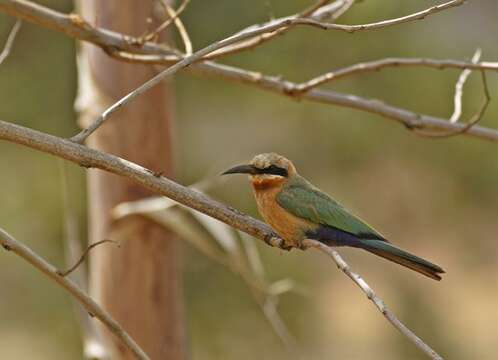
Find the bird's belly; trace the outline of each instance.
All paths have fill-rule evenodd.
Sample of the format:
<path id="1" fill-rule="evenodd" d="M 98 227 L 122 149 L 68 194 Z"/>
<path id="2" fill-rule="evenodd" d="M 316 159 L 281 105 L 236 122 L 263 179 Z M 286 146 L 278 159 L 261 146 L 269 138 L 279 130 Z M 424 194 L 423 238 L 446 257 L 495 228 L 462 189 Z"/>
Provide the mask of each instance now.
<path id="1" fill-rule="evenodd" d="M 258 210 L 264 219 L 285 241 L 287 245 L 298 246 L 305 237 L 305 232 L 311 228 L 310 223 L 293 215 L 281 207 L 275 200 L 265 196 L 257 196 Z"/>

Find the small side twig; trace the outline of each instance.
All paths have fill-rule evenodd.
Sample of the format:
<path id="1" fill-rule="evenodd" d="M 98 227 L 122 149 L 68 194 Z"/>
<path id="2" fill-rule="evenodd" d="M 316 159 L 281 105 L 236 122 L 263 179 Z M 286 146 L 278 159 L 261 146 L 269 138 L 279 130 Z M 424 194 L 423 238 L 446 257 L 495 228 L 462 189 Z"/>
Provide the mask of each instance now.
<path id="1" fill-rule="evenodd" d="M 117 241 L 112 240 L 108 239 L 104 239 L 104 240 L 99 241 L 92 244 L 88 246 L 75 264 L 68 269 L 64 271 L 58 270 L 57 272 L 59 276 L 65 277 L 72 273 L 73 271 L 77 269 L 79 265 L 83 262 L 90 251 L 91 250 L 95 247 L 100 245 L 104 243 L 110 243 L 119 244 Z"/>
<path id="2" fill-rule="evenodd" d="M 481 105 L 479 109 L 471 118 L 467 123 L 459 128 L 450 130 L 445 132 L 429 131 L 424 131 L 416 128 L 412 129 L 416 134 L 422 136 L 432 138 L 445 138 L 454 136 L 465 133 L 468 131 L 479 122 L 481 121 L 490 102 L 491 98 L 488 86 L 485 72 L 481 69 L 481 73 L 484 95 L 484 97 Z M 457 125 L 458 123 L 454 124 Z"/>
<path id="3" fill-rule="evenodd" d="M 154 30 L 147 34 L 139 38 L 139 43 L 143 44 L 149 41 L 151 41 L 157 38 L 161 32 L 165 30 L 170 24 L 176 21 L 186 8 L 190 1 L 191 0 L 183 0 L 180 6 L 176 10 L 172 10 L 173 16 L 168 10 L 169 18 L 167 19 Z M 161 5 L 171 8 L 161 0 L 160 1 Z"/>
<path id="4" fill-rule="evenodd" d="M 433 360 L 444 360 L 441 356 L 409 329 L 388 309 L 383 300 L 379 298 L 373 290 L 360 275 L 352 271 L 349 265 L 344 260 L 336 250 L 316 240 L 306 239 L 303 243 L 305 246 L 315 248 L 332 258 L 340 270 L 341 270 L 364 292 L 368 299 L 372 301 L 377 308 L 388 321 L 406 337 Z"/>
<path id="5" fill-rule="evenodd" d="M 301 83 L 294 85 L 291 89 L 295 94 L 304 93 L 327 83 L 330 83 L 349 76 L 371 72 L 375 72 L 390 67 L 424 67 L 442 70 L 443 69 L 483 70 L 498 71 L 498 62 L 493 62 L 463 61 L 447 59 L 411 58 L 384 58 L 377 60 L 357 63 L 343 68 L 328 72 Z"/>
<path id="6" fill-rule="evenodd" d="M 5 249 L 14 253 L 22 258 L 59 285 L 72 295 L 91 315 L 97 318 L 116 336 L 121 339 L 125 346 L 135 355 L 137 359 L 144 360 L 150 360 L 146 354 L 127 332 L 123 329 L 119 323 L 117 322 L 90 297 L 73 282 L 69 278 L 63 277 L 59 275 L 59 270 L 45 260 L 28 247 L 17 240 L 0 227 L 0 245 Z"/>
<path id="7" fill-rule="evenodd" d="M 184 1 L 181 7 L 176 11 L 164 0 L 160 0 L 160 2 L 164 7 L 166 12 L 170 17 L 172 19 L 183 42 L 184 46 L 185 53 L 187 56 L 193 54 L 193 46 L 191 40 L 187 31 L 182 21 L 179 17 L 179 12 L 181 13 L 188 3 L 188 1 Z"/>
<path id="8" fill-rule="evenodd" d="M 1 53 L 0 54 L 0 64 L 2 64 L 9 55 L 13 46 L 16 36 L 22 24 L 22 21 L 18 19 L 12 28 L 8 36 L 4 47 Z"/>
<path id="9" fill-rule="evenodd" d="M 456 123 L 460 118 L 462 112 L 462 108 L 463 88 L 465 83 L 472 71 L 471 69 L 464 69 L 461 73 L 455 85 L 454 106 L 454 111 L 448 122 Z M 471 60 L 472 63 L 475 64 L 479 62 L 481 55 L 481 49 L 477 48 Z"/>

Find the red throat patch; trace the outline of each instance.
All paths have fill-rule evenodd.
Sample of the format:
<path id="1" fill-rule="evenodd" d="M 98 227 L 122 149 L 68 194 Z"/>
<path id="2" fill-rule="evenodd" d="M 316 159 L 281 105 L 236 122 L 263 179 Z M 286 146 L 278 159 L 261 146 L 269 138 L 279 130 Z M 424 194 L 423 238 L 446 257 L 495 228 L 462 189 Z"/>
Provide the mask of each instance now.
<path id="1" fill-rule="evenodd" d="M 251 183 L 253 187 L 256 191 L 263 191 L 267 190 L 272 189 L 281 185 L 284 180 L 285 179 L 279 178 L 266 178 L 264 179 L 253 179 L 252 178 Z"/>

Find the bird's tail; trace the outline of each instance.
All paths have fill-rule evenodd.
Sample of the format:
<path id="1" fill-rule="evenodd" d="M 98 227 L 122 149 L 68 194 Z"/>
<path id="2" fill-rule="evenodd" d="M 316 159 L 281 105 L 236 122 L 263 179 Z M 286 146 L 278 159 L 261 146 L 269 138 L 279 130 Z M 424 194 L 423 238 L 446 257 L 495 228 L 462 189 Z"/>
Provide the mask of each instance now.
<path id="1" fill-rule="evenodd" d="M 446 272 L 441 267 L 423 259 L 398 248 L 388 242 L 380 240 L 362 240 L 360 246 L 358 243 L 358 247 L 389 260 L 404 266 L 431 278 L 440 281 L 442 276 L 438 275 Z"/>

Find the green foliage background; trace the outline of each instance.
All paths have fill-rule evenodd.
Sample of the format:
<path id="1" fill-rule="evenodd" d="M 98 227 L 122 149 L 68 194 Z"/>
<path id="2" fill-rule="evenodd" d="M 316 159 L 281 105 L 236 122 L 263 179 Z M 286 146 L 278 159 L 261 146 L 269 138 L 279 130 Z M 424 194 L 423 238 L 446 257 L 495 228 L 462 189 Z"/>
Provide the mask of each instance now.
<path id="1" fill-rule="evenodd" d="M 496 359 L 498 245 L 496 241 L 498 204 L 498 172 L 497 159 L 498 144 L 465 137 L 440 140 L 422 139 L 390 120 L 348 109 L 292 100 L 241 85 L 181 73 L 175 80 L 177 103 L 175 150 L 178 181 L 187 184 L 215 175 L 227 167 L 262 152 L 277 151 L 292 159 L 302 174 L 361 215 L 399 245 L 443 266 L 449 272 L 441 283 L 434 282 L 356 250 L 343 250 L 343 254 L 405 323 L 449 359 Z M 395 56 L 469 59 L 477 47 L 482 47 L 484 60 L 498 60 L 496 42 L 498 2 L 481 0 L 420 21 L 377 31 L 352 34 L 301 28 L 253 51 L 222 60 L 227 63 L 301 81 L 320 73 L 357 62 Z M 291 277 L 307 288 L 309 296 L 290 294 L 282 298 L 280 310 L 304 355 L 310 359 L 423 359 L 422 354 L 390 327 L 352 283 L 341 274 L 329 260 L 317 254 L 294 251 L 287 255 L 261 245 L 261 251 L 271 278 Z M 239 278 L 185 245 L 183 267 L 189 335 L 194 359 L 280 359 L 289 358 Z M 63 35 L 24 23 L 10 57 L 0 67 L 0 119 L 62 136 L 69 136 L 76 131 L 73 103 L 76 91 L 75 42 Z M 7 359 L 58 359 L 81 358 L 81 340 L 70 300 L 65 293 L 10 253 L 0 253 L 0 356 Z M 61 180 L 57 159 L 3 141 L 0 145 L 0 196 L 0 225 L 55 264 L 63 267 Z M 334 90 L 372 97 L 412 110 L 447 118 L 452 113 L 454 84 L 460 72 L 452 70 L 410 69 L 389 69 L 376 73 L 352 77 L 330 85 Z M 298 11 L 311 2 L 306 0 L 208 1 L 193 0 L 183 17 L 196 49 L 251 24 Z M 402 15 L 433 5 L 434 1 L 367 1 L 358 2 L 339 22 L 344 23 L 363 23 Z M 245 179 L 233 178 L 213 195 L 257 217 L 256 209 Z M 83 232 L 85 224 L 85 191 L 83 171 L 73 167 L 71 178 L 72 203 L 80 214 Z M 465 87 L 464 118 L 468 118 L 478 107 L 483 96 L 479 76 L 474 74 Z M 496 104 L 494 99 L 481 125 L 498 128 Z M 47 0 L 40 3 L 65 12 L 72 11 L 71 1 Z M 4 41 L 14 20 L 0 15 L 0 42 Z M 496 73 L 488 73 L 492 98 L 497 92 Z"/>

